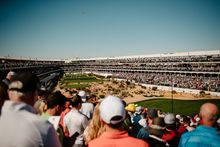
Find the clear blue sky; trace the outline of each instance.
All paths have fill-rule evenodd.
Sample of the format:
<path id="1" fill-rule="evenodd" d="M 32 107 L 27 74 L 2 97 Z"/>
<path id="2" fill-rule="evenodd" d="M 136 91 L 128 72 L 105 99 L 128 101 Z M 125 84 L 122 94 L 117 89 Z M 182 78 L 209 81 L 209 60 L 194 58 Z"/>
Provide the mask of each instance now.
<path id="1" fill-rule="evenodd" d="M 161 53 L 207 50 L 215 50 L 220 49 L 220 0 L 12 0 L 0 0 L 0 56 L 11 56 L 22 57 L 62 59 L 80 57 L 80 58 L 91 57 L 107 57 L 129 55 L 135 55 Z"/>

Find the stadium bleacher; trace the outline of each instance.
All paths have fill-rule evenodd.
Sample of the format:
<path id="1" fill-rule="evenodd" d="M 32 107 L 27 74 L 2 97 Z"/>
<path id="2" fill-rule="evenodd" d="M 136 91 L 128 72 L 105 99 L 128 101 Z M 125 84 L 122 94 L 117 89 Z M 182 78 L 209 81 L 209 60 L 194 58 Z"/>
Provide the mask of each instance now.
<path id="1" fill-rule="evenodd" d="M 113 57 L 99 58 L 83 59 L 69 59 L 67 63 L 63 60 L 50 60 L 28 59 L 20 58 L 0 57 L 0 67 L 1 79 L 4 78 L 8 71 L 12 70 L 16 72 L 28 70 L 33 72 L 38 75 L 45 85 L 45 79 L 49 79 L 50 74 L 54 73 L 65 72 L 95 72 L 109 74 L 113 75 L 116 78 L 122 78 L 148 84 L 168 86 L 172 85 L 179 88 L 187 88 L 194 89 L 211 91 L 216 92 L 220 92 L 220 50 L 215 51 L 188 52 L 176 53 L 161 54 L 147 55 L 133 56 Z"/>

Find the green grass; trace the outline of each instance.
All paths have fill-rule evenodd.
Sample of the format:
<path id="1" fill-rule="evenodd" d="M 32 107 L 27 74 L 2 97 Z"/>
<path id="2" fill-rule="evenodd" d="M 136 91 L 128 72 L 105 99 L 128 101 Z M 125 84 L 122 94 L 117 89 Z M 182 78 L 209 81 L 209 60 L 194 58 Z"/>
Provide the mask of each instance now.
<path id="1" fill-rule="evenodd" d="M 88 87 L 91 85 L 88 83 L 95 82 L 102 82 L 102 80 L 98 79 L 93 75 L 80 74 L 74 75 L 76 74 L 71 74 L 69 75 L 65 75 L 60 81 L 63 86 L 67 88 L 83 88 Z"/>
<path id="2" fill-rule="evenodd" d="M 90 85 L 88 84 L 70 84 L 72 85 L 68 85 L 64 86 L 67 88 L 81 88 L 90 87 Z"/>
<path id="3" fill-rule="evenodd" d="M 220 100 L 212 100 L 209 99 L 205 100 L 173 100 L 173 111 L 175 114 L 192 115 L 199 112 L 200 106 L 205 103 L 208 102 L 210 102 L 216 104 L 220 109 Z M 153 108 L 160 109 L 164 112 L 172 112 L 172 104 L 170 99 L 155 99 L 151 100 L 148 100 L 136 103 L 139 105 L 149 108 Z"/>
<path id="4" fill-rule="evenodd" d="M 92 80 L 93 78 L 93 80 L 97 78 L 95 77 L 64 77 L 63 80 Z"/>
<path id="5" fill-rule="evenodd" d="M 81 83 L 86 82 L 98 82 L 101 80 L 93 79 L 83 79 L 85 80 L 77 79 L 70 79 L 62 81 L 62 83 L 80 83 L 83 82 Z"/>

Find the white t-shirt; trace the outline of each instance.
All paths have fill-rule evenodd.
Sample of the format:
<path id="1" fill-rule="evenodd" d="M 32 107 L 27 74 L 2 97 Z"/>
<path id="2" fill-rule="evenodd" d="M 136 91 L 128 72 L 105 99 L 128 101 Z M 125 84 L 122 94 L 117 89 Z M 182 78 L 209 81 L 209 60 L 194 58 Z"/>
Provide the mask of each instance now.
<path id="1" fill-rule="evenodd" d="M 91 103 L 85 102 L 84 104 L 83 102 L 80 110 L 81 114 L 82 113 L 88 117 L 88 119 L 91 119 L 93 114 L 94 108 L 93 104 Z"/>
<path id="2" fill-rule="evenodd" d="M 70 137 L 77 132 L 79 133 L 79 135 L 76 139 L 75 144 L 83 144 L 83 133 L 85 129 L 88 125 L 89 122 L 88 121 L 87 117 L 81 113 L 77 110 L 75 109 L 73 109 L 65 115 L 64 120 L 64 127 L 67 127 L 69 132 L 69 137 Z"/>

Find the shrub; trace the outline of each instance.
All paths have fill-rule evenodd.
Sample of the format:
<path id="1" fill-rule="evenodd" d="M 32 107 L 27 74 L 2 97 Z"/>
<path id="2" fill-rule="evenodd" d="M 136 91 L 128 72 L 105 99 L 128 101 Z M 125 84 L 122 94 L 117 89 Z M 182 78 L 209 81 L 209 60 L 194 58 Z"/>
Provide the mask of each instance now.
<path id="1" fill-rule="evenodd" d="M 111 82 L 114 84 L 118 84 L 118 81 L 114 80 Z"/>
<path id="2" fill-rule="evenodd" d="M 106 96 L 102 94 L 98 96 L 101 98 L 104 98 Z"/>
<path id="3" fill-rule="evenodd" d="M 127 80 L 126 83 L 128 85 L 132 84 L 130 82 L 130 81 Z"/>
<path id="4" fill-rule="evenodd" d="M 173 89 L 172 94 L 176 94 L 178 93 L 174 90 Z"/>
<path id="5" fill-rule="evenodd" d="M 142 89 L 146 89 L 146 87 L 142 85 L 141 86 Z"/>
<path id="6" fill-rule="evenodd" d="M 157 90 L 157 87 L 152 87 L 152 90 L 155 91 Z"/>
<path id="7" fill-rule="evenodd" d="M 200 95 L 204 96 L 205 95 L 205 91 L 200 91 Z"/>

